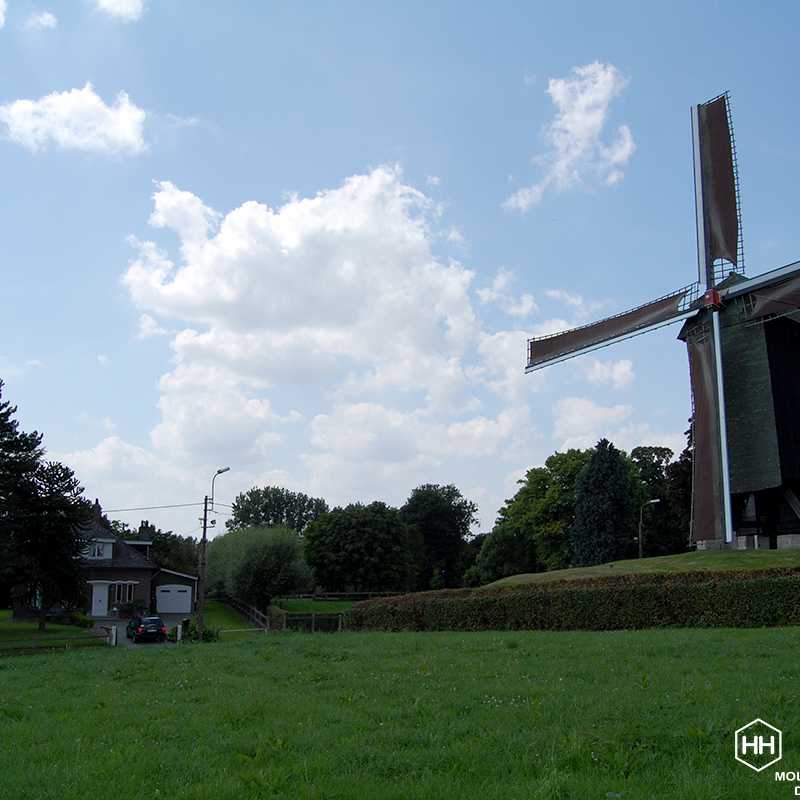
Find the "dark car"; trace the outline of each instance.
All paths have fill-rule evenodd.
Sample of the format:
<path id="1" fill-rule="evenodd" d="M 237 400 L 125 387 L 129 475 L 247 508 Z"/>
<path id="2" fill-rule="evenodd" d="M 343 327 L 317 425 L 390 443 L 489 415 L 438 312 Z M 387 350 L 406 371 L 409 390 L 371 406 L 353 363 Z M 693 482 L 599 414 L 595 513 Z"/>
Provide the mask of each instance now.
<path id="1" fill-rule="evenodd" d="M 136 642 L 148 640 L 162 642 L 166 640 L 167 632 L 167 628 L 159 616 L 134 616 L 129 621 L 126 628 L 126 637 Z"/>

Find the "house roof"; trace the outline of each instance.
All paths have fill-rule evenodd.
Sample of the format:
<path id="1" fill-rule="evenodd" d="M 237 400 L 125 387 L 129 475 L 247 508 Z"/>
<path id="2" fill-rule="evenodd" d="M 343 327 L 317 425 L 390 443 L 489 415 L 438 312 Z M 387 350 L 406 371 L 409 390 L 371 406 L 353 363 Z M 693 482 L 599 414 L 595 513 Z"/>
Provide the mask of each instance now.
<path id="1" fill-rule="evenodd" d="M 89 528 L 85 533 L 86 538 L 93 540 L 113 541 L 113 557 L 109 559 L 97 559 L 81 558 L 82 563 L 85 567 L 94 569 L 111 568 L 140 569 L 155 570 L 159 567 L 134 547 L 129 545 L 122 539 L 114 534 L 113 530 L 103 517 L 99 503 L 95 500 L 94 513 Z"/>

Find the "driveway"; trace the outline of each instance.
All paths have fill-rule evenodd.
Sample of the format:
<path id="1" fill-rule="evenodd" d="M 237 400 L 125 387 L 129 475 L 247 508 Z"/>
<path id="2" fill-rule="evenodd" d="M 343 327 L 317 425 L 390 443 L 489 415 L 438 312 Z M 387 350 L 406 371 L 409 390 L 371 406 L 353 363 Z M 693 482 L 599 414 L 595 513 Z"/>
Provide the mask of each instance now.
<path id="1" fill-rule="evenodd" d="M 130 648 L 151 647 L 161 647 L 171 644 L 168 642 L 161 644 L 154 642 L 147 642 L 135 643 L 126 637 L 126 628 L 128 619 L 112 618 L 100 619 L 96 621 L 95 625 L 109 627 L 114 625 L 117 629 L 117 646 Z M 159 615 L 168 630 L 175 626 L 186 618 L 187 614 L 179 614 L 163 613 Z"/>

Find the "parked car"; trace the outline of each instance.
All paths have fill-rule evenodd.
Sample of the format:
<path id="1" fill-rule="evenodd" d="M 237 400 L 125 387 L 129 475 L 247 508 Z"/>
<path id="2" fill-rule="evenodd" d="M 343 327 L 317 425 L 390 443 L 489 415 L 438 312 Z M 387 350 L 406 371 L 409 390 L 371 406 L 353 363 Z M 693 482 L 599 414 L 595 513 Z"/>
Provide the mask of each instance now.
<path id="1" fill-rule="evenodd" d="M 147 640 L 152 640 L 160 642 L 165 642 L 167 635 L 167 628 L 159 616 L 134 616 L 129 621 L 126 628 L 126 637 L 136 642 Z"/>

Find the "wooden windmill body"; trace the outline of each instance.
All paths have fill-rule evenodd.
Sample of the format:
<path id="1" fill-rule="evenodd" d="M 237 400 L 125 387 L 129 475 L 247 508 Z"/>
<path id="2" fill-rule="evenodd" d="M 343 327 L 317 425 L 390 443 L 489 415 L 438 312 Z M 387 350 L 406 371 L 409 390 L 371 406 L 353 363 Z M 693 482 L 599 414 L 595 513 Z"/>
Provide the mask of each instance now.
<path id="1" fill-rule="evenodd" d="M 732 547 L 800 547 L 800 261 L 751 278 L 744 276 L 735 145 L 733 139 L 727 93 L 692 109 L 698 248 L 698 281 L 636 308 L 588 325 L 529 341 L 526 373 L 683 320 L 679 337 L 687 344 L 692 390 L 693 478 L 691 539 L 701 548 Z"/>

